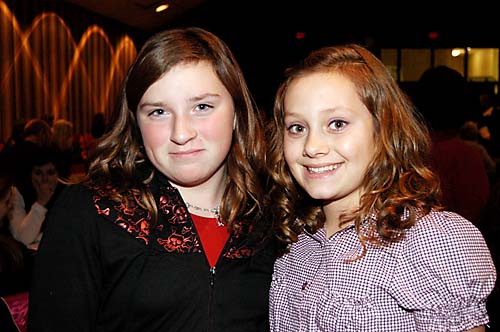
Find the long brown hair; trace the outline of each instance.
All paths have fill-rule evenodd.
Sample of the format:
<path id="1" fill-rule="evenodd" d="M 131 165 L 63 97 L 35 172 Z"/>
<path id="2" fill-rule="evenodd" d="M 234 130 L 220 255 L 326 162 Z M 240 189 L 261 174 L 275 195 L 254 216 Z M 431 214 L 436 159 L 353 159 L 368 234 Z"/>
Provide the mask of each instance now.
<path id="1" fill-rule="evenodd" d="M 414 224 L 419 215 L 427 213 L 434 208 L 439 209 L 439 198 L 440 194 L 438 178 L 427 166 L 430 154 L 430 140 L 426 125 L 407 96 L 400 88 L 382 62 L 366 49 L 358 45 L 350 45 L 326 47 L 312 52 L 308 57 L 295 67 L 287 70 L 285 80 L 279 88 L 275 101 L 273 119 L 269 127 L 269 139 L 268 164 L 274 183 L 270 193 L 274 206 L 274 216 L 281 240 L 289 244 L 297 241 L 297 237 L 304 229 L 313 232 L 324 225 L 325 218 L 319 201 L 315 201 L 304 192 L 294 180 L 285 162 L 283 149 L 284 131 L 284 100 L 289 86 L 295 79 L 317 72 L 333 72 L 342 75 L 352 81 L 362 102 L 372 114 L 376 146 L 375 155 L 369 166 L 362 185 L 366 192 L 361 197 L 359 209 L 342 215 L 341 224 L 354 223 L 364 248 L 366 242 L 394 241 L 402 235 L 403 231 Z M 368 231 L 361 232 L 361 225 L 368 216 L 376 220 Z"/>
<path id="2" fill-rule="evenodd" d="M 153 198 L 146 185 L 153 177 L 156 170 L 148 162 L 142 147 L 142 139 L 136 119 L 136 111 L 140 100 L 147 89 L 173 67 L 181 63 L 195 63 L 201 61 L 208 61 L 212 64 L 217 75 L 231 95 L 235 106 L 236 122 L 232 145 L 227 160 L 228 180 L 221 204 L 221 216 L 230 227 L 237 218 L 248 217 L 261 213 L 261 204 L 263 200 L 263 175 L 265 171 L 265 158 L 263 124 L 263 119 L 256 107 L 239 66 L 228 46 L 216 36 L 205 30 L 194 27 L 187 27 L 160 32 L 150 38 L 143 46 L 125 78 L 122 86 L 118 109 L 113 114 L 110 122 L 112 126 L 98 144 L 90 162 L 88 177 L 94 185 L 103 188 L 111 184 L 116 190 L 111 194 L 115 200 L 125 200 L 124 192 L 132 192 L 139 203 L 157 218 L 157 208 Z M 136 172 L 146 168 L 146 172 Z"/>

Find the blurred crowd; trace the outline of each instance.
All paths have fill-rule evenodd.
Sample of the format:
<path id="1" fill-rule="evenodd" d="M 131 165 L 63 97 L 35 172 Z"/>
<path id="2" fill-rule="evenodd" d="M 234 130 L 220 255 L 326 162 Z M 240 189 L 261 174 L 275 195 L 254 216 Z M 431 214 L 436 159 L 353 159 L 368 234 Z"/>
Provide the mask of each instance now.
<path id="1" fill-rule="evenodd" d="M 106 119 L 103 113 L 99 113 L 94 116 L 90 132 L 81 135 L 75 134 L 73 122 L 65 119 L 53 119 L 49 117 L 31 119 L 17 122 L 9 139 L 0 146 L 0 270 L 2 278 L 0 285 L 0 296 L 28 291 L 32 266 L 45 225 L 45 218 L 57 197 L 67 184 L 84 175 L 87 167 L 87 160 L 98 139 L 106 132 Z"/>

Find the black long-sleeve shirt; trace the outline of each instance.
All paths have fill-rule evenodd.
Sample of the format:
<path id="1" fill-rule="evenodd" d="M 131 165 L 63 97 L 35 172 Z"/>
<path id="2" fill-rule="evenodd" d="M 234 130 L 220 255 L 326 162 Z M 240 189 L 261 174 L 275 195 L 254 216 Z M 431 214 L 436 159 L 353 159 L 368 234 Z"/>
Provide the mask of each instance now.
<path id="1" fill-rule="evenodd" d="M 156 227 L 150 229 L 150 216 L 139 206 L 126 208 L 121 204 L 103 197 L 100 192 L 80 185 L 71 186 L 63 192 L 48 216 L 47 226 L 36 259 L 29 305 L 29 332 L 129 331 L 268 331 L 268 295 L 275 256 L 275 246 L 273 240 L 256 241 L 246 233 L 250 228 L 243 227 L 241 232 L 231 235 L 214 269 L 210 268 L 194 225 L 179 192 L 165 181 L 155 180 L 152 190 L 159 205 L 159 219 Z"/>

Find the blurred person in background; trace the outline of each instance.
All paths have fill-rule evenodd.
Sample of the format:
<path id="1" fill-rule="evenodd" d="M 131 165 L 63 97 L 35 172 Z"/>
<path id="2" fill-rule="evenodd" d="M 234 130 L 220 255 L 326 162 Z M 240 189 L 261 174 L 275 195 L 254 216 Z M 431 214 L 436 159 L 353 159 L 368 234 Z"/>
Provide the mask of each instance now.
<path id="1" fill-rule="evenodd" d="M 14 184 L 12 175 L 12 171 L 8 166 L 4 154 L 0 153 L 0 296 L 2 296 L 27 291 L 29 287 L 32 263 L 32 256 L 23 244 L 14 239 L 10 231 L 9 224 L 9 217 L 12 213 L 14 208 L 13 199 L 14 201 Z"/>
<path id="2" fill-rule="evenodd" d="M 6 151 L 18 142 L 23 141 L 24 127 L 26 124 L 26 120 L 22 119 L 18 119 L 14 124 L 12 130 L 11 136 L 8 138 L 0 152 Z"/>
<path id="3" fill-rule="evenodd" d="M 481 113 L 477 122 L 479 131 L 480 141 L 487 149 L 492 157 L 496 160 L 500 160 L 500 114 L 499 95 L 494 93 L 490 92 L 481 94 L 480 99 L 481 107 Z"/>
<path id="4" fill-rule="evenodd" d="M 458 213 L 475 224 L 479 222 L 481 211 L 486 204 L 489 194 L 489 178 L 480 152 L 474 147 L 460 139 L 459 134 L 460 128 L 469 120 L 473 118 L 477 105 L 475 97 L 468 88 L 466 79 L 457 71 L 444 65 L 427 69 L 421 76 L 418 82 L 414 99 L 416 106 L 427 122 L 431 134 L 432 144 L 431 167 L 439 176 L 443 197 L 442 204 L 448 209 Z"/>
<path id="5" fill-rule="evenodd" d="M 14 173 L 13 172 L 15 186 L 23 196 L 29 195 L 32 191 L 31 174 L 31 169 L 34 161 L 37 157 L 39 149 L 51 148 L 51 127 L 44 120 L 36 118 L 28 120 L 24 127 L 23 133 L 21 141 L 17 141 L 14 145 L 4 150 L 7 158 L 6 159 Z"/>
<path id="6" fill-rule="evenodd" d="M 57 167 L 60 179 L 69 179 L 74 172 L 75 167 L 83 162 L 83 160 L 80 155 L 80 150 L 75 149 L 74 134 L 74 127 L 72 122 L 64 119 L 59 119 L 54 121 L 52 128 L 52 147 L 56 156 Z"/>
<path id="7" fill-rule="evenodd" d="M 52 205 L 64 186 L 59 180 L 59 173 L 57 167 L 57 158 L 54 152 L 49 148 L 39 148 L 33 157 L 32 165 L 30 174 L 31 186 L 23 195 L 16 187 L 13 187 L 12 198 L 12 210 L 9 215 L 9 225 L 11 233 L 16 240 L 22 243 L 29 249 L 34 251 L 38 250 L 38 246 L 43 234 L 47 214 Z"/>
<path id="8" fill-rule="evenodd" d="M 482 157 L 483 162 L 491 185 L 495 182 L 496 174 L 496 162 L 489 153 L 488 150 L 481 142 L 477 123 L 473 121 L 466 121 L 460 129 L 459 133 L 459 137 L 463 140 L 468 144 L 472 146 L 478 150 Z"/>

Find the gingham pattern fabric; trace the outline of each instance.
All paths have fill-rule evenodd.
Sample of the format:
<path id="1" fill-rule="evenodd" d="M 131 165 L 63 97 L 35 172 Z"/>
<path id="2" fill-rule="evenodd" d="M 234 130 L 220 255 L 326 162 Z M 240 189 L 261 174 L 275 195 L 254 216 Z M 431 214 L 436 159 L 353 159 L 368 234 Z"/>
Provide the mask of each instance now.
<path id="1" fill-rule="evenodd" d="M 369 247 L 365 257 L 352 263 L 345 261 L 360 252 L 360 243 L 353 226 L 338 232 L 327 241 L 324 228 L 313 235 L 306 233 L 300 235 L 298 242 L 292 245 L 290 253 L 278 259 L 275 264 L 270 297 L 271 332 L 324 331 L 361 331 L 365 332 L 428 331 L 464 331 L 489 322 L 485 304 L 486 299 L 494 287 L 496 272 L 489 251 L 479 230 L 471 223 L 457 214 L 449 212 L 432 212 L 417 223 L 400 242 L 383 247 Z"/>

